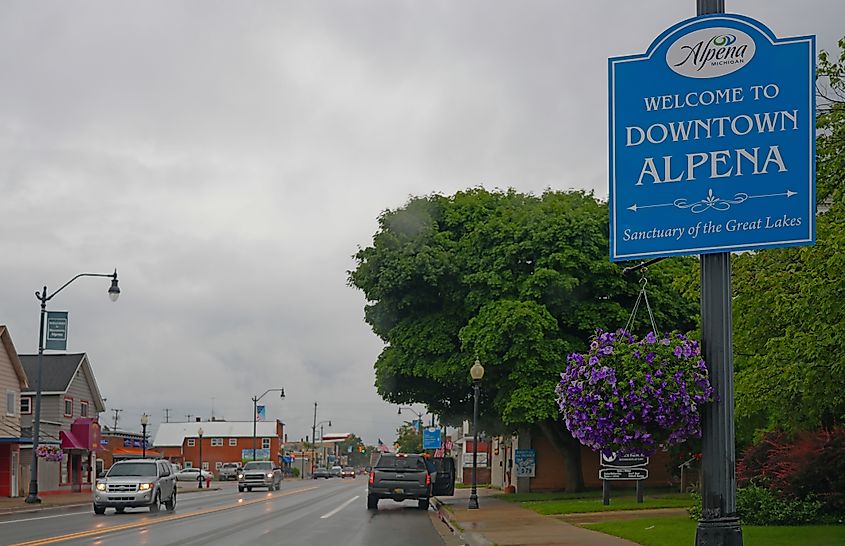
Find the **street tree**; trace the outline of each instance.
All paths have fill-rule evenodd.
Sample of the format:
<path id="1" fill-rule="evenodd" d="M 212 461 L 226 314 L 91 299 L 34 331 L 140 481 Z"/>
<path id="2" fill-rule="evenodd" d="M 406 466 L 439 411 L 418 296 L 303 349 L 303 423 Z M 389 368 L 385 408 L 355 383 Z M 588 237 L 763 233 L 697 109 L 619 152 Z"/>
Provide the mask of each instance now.
<path id="1" fill-rule="evenodd" d="M 366 296 L 365 319 L 386 344 L 375 362 L 376 386 L 382 398 L 397 404 L 424 403 L 432 412 L 453 423 L 472 416 L 472 390 L 468 369 L 477 357 L 486 368 L 481 390 L 481 429 L 494 433 L 531 429 L 541 432 L 566 458 L 568 490 L 583 488 L 579 445 L 562 425 L 554 400 L 554 389 L 569 352 L 583 350 L 595 328 L 615 329 L 625 325 L 639 290 L 638 277 L 623 277 L 620 266 L 608 260 L 608 206 L 585 192 L 546 192 L 539 196 L 474 188 L 450 196 L 434 195 L 411 198 L 404 207 L 382 213 L 372 245 L 356 253 L 357 268 L 349 274 L 350 284 L 362 290 Z M 671 284 L 689 259 L 682 258 L 655 265 L 648 275 L 651 298 L 659 328 L 686 330 L 693 326 L 697 303 L 684 297 Z M 635 326 L 644 333 L 646 322 L 641 316 Z"/>
<path id="2" fill-rule="evenodd" d="M 396 433 L 397 435 L 395 444 L 398 446 L 398 450 L 403 453 L 422 453 L 422 441 L 420 433 L 411 423 L 405 422 L 397 428 Z"/>

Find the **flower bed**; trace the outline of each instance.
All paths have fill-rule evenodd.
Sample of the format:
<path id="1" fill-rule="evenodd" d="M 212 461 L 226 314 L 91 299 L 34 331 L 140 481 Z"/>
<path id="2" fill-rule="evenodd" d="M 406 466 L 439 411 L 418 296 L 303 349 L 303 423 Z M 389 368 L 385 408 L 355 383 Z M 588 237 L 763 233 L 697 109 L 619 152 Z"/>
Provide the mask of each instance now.
<path id="1" fill-rule="evenodd" d="M 698 342 L 681 334 L 666 334 L 659 338 L 652 332 L 640 340 L 624 330 L 609 333 L 598 329 L 586 354 L 573 353 L 569 355 L 567 367 L 556 390 L 557 400 L 567 428 L 582 444 L 608 455 L 612 453 L 651 455 L 658 449 L 701 436 L 700 406 L 713 399 L 713 392 Z"/>

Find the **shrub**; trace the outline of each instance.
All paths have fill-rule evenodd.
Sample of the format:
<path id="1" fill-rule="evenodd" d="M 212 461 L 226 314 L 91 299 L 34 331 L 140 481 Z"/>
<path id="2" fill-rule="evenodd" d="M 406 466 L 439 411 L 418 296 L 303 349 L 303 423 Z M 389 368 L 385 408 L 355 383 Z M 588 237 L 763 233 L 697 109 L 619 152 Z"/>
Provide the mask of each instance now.
<path id="1" fill-rule="evenodd" d="M 840 428 L 830 431 L 808 432 L 799 433 L 791 437 L 779 432 L 768 433 L 758 444 L 744 451 L 737 468 L 738 484 L 754 484 L 768 488 L 779 496 L 787 499 L 820 501 L 825 512 L 832 514 L 845 514 L 845 429 Z"/>
<path id="2" fill-rule="evenodd" d="M 750 484 L 746 487 L 737 489 L 737 512 L 743 525 L 803 525 L 825 523 L 832 523 L 832 517 L 823 513 L 823 505 L 820 501 L 812 499 L 801 500 L 785 498 L 781 498 L 773 491 L 765 487 Z M 700 519 L 702 504 L 700 495 L 693 493 L 693 503 L 688 510 L 691 519 Z"/>

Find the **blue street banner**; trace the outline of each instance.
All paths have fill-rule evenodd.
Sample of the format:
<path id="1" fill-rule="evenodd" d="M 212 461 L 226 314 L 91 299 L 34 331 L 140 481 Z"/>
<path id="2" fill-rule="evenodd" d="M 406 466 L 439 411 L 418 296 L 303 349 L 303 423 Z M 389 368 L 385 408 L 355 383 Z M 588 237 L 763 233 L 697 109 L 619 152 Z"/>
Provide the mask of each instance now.
<path id="1" fill-rule="evenodd" d="M 609 179 L 610 257 L 613 261 L 815 244 L 815 36 L 777 38 L 765 25 L 753 19 L 735 14 L 716 14 L 689 19 L 672 26 L 655 39 L 644 54 L 609 58 Z"/>
<path id="2" fill-rule="evenodd" d="M 423 449 L 438 449 L 442 447 L 442 429 L 439 427 L 426 427 L 423 431 Z"/>
<path id="3" fill-rule="evenodd" d="M 416 419 L 411 421 L 412 427 L 416 430 L 420 430 L 420 429 L 422 425 L 422 421 L 420 419 Z"/>
<path id="4" fill-rule="evenodd" d="M 257 407 L 256 405 L 256 420 L 259 421 L 265 421 L 266 419 L 266 406 L 262 405 L 258 405 Z"/>
<path id="5" fill-rule="evenodd" d="M 48 311 L 46 318 L 46 336 L 44 349 L 51 350 L 59 350 L 63 351 L 67 350 L 68 313 L 64 311 Z"/>

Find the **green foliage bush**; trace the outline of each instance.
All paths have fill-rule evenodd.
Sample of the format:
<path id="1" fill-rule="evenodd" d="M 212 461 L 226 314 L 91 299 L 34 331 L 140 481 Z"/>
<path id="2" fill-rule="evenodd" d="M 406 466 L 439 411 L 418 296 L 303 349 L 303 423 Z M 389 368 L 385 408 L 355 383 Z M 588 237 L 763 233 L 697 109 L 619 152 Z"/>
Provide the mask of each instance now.
<path id="1" fill-rule="evenodd" d="M 746 487 L 737 489 L 737 512 L 743 525 L 803 525 L 827 523 L 835 523 L 835 518 L 824 513 L 822 502 L 811 498 L 800 500 L 779 497 L 777 493 L 767 488 L 751 484 Z M 700 495 L 693 494 L 693 505 L 688 509 L 691 519 L 700 519 L 702 504 Z"/>

